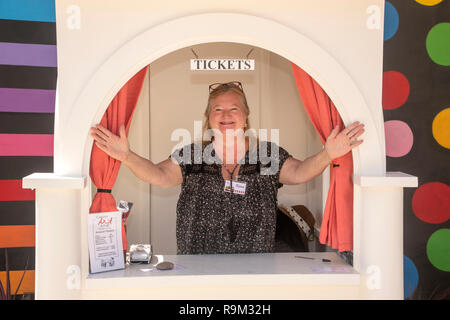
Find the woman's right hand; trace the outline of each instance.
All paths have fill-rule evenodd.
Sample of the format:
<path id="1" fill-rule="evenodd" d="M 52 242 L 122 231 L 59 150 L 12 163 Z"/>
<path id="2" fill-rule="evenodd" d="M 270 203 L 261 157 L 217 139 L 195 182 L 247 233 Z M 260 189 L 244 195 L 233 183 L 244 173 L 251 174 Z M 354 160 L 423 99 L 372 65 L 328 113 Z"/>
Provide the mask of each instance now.
<path id="1" fill-rule="evenodd" d="M 122 125 L 119 130 L 119 137 L 107 129 L 98 124 L 90 129 L 90 135 L 95 141 L 96 146 L 113 158 L 123 162 L 127 159 L 131 151 L 129 145 L 126 135 L 125 127 L 126 126 Z"/>

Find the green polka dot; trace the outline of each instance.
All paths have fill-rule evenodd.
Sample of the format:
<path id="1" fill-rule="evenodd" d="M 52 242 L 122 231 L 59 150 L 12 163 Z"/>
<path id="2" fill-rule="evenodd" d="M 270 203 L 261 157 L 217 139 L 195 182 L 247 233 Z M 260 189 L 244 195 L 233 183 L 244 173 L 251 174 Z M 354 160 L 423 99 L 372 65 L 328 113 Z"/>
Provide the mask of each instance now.
<path id="1" fill-rule="evenodd" d="M 450 23 L 439 23 L 431 28 L 427 36 L 426 41 L 426 48 L 429 56 L 434 63 L 445 66 L 450 66 Z"/>
<path id="2" fill-rule="evenodd" d="M 450 229 L 440 229 L 433 233 L 428 240 L 426 248 L 427 255 L 430 262 L 433 266 L 440 270 L 450 272 Z"/>

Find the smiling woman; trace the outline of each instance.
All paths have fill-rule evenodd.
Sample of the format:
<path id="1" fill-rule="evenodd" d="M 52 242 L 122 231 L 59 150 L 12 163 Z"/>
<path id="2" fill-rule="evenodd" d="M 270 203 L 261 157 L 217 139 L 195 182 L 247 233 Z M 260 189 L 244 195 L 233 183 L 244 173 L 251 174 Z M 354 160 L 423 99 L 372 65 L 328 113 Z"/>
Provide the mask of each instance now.
<path id="1" fill-rule="evenodd" d="M 237 81 L 226 83 L 217 83 L 210 85 L 209 89 L 210 91 L 207 107 L 205 111 L 205 119 L 204 132 L 212 128 L 217 128 L 225 137 L 227 129 L 232 130 L 237 130 L 249 127 L 249 121 L 248 119 L 250 112 L 245 95 L 243 91 L 242 84 Z"/>
<path id="2" fill-rule="evenodd" d="M 339 125 L 333 129 L 326 142 L 324 149 L 303 161 L 297 160 L 275 142 L 260 141 L 255 145 L 244 131 L 249 124 L 248 119 L 250 112 L 242 84 L 237 81 L 210 85 L 208 103 L 205 112 L 205 128 L 210 132 L 209 141 L 203 137 L 203 144 L 193 143 L 175 151 L 171 158 L 156 164 L 130 150 L 123 125 L 120 130 L 120 137 L 100 125 L 91 129 L 91 135 L 95 140 L 97 146 L 111 157 L 120 160 L 139 178 L 153 185 L 164 187 L 171 187 L 181 184 L 181 191 L 177 205 L 176 237 L 178 254 L 204 254 L 273 252 L 275 244 L 276 218 L 278 189 L 285 184 L 293 185 L 307 182 L 321 173 L 333 160 L 342 156 L 363 142 L 357 139 L 364 132 L 363 125 L 356 122 L 340 131 Z"/>
<path id="3" fill-rule="evenodd" d="M 218 297 L 223 298 L 359 298 L 401 298 L 402 275 L 401 271 L 402 189 L 402 177 L 386 176 L 383 116 L 380 108 L 383 47 L 383 9 L 385 2 L 381 0 L 348 0 L 345 6 L 333 0 L 322 0 L 320 5 L 309 1 L 265 2 L 256 8 L 249 2 L 232 0 L 218 4 L 210 1 L 178 2 L 174 8 L 165 2 L 130 1 L 126 3 L 102 0 L 80 3 L 81 27 L 75 31 L 67 27 L 73 0 L 56 1 L 58 37 L 58 79 L 59 83 L 54 153 L 54 174 L 24 177 L 24 187 L 36 188 L 36 212 L 43 213 L 36 216 L 37 294 L 38 298 L 134 297 L 147 298 L 181 297 L 198 298 Z M 325 270 L 319 265 L 277 254 L 174 255 L 169 258 L 176 263 L 174 270 L 147 276 L 127 277 L 123 274 L 104 274 L 104 279 L 90 277 L 86 236 L 91 190 L 85 187 L 89 174 L 92 139 L 88 137 L 89 128 L 99 122 L 108 106 L 121 87 L 141 69 L 150 64 L 151 73 L 144 88 L 147 109 L 135 116 L 131 128 L 139 134 L 129 138 L 133 152 L 153 161 L 156 168 L 172 153 L 171 132 L 176 128 L 188 128 L 203 115 L 209 83 L 237 80 L 242 82 L 251 110 L 252 128 L 280 128 L 280 144 L 291 154 L 281 167 L 278 183 L 284 181 L 281 173 L 293 158 L 302 159 L 314 154 L 326 155 L 302 106 L 289 61 L 297 65 L 314 78 L 335 104 L 346 126 L 359 119 L 368 128 L 363 144 L 353 152 L 355 188 L 355 268 L 351 274 L 336 273 L 318 274 Z M 183 177 L 180 164 L 172 163 L 181 177 L 178 188 L 159 188 L 161 180 L 152 185 L 130 176 L 122 181 L 121 189 L 112 190 L 123 199 L 132 200 L 136 195 L 146 199 L 146 207 L 137 203 L 129 221 L 128 235 L 154 245 L 155 253 L 176 252 L 175 235 L 176 206 Z M 252 71 L 192 71 L 189 67 L 192 45 L 201 57 L 242 59 L 249 50 L 245 45 L 263 49 L 253 52 L 257 67 Z M 276 191 L 281 204 L 314 203 L 315 207 L 306 206 L 316 214 L 322 211 L 322 179 L 316 179 L 302 185 L 287 186 Z M 211 174 L 211 180 L 217 178 L 224 208 L 231 200 L 235 206 L 243 195 L 226 191 L 243 191 L 244 185 L 224 181 L 220 163 L 211 163 L 220 169 Z M 80 290 L 71 290 L 67 285 L 69 265 L 80 265 Z M 374 266 L 378 266 L 384 282 L 379 290 L 370 290 L 365 284 Z M 204 188 L 190 191 L 193 201 L 200 198 L 203 190 L 211 194 L 217 190 Z M 391 225 L 380 238 L 377 226 L 388 220 Z M 52 250 L 55 238 L 65 247 L 64 252 Z M 221 42 L 214 52 L 205 48 L 214 41 Z M 185 185 L 196 173 L 195 162 Z M 327 21 L 321 26 L 311 25 L 312 20 Z M 270 139 L 260 137 L 261 141 L 277 141 L 275 133 Z M 177 267 L 178 262 L 187 267 L 184 274 Z M 239 242 L 240 225 L 236 223 L 237 234 L 235 242 Z M 363 23 L 374 15 L 377 23 Z M 231 124 L 228 118 L 218 122 L 226 126 Z M 144 153 L 138 152 L 139 143 L 145 146 Z M 233 234 L 227 224 L 223 234 Z M 330 258 L 322 253 L 314 253 L 318 258 Z M 136 229 L 148 232 L 137 237 Z M 221 50 L 232 43 L 234 47 L 228 51 Z M 218 142 L 211 141 L 211 154 Z M 231 220 L 232 213 L 226 212 L 225 220 Z M 165 58 L 168 54 L 174 59 L 168 64 Z M 377 14 L 368 13 L 368 9 L 375 7 Z M 73 47 L 84 48 L 73 55 Z M 226 268 L 215 268 L 226 260 Z M 287 177 L 297 181 L 298 175 L 293 174 Z M 246 196 L 252 186 L 246 182 Z M 242 163 L 239 170 L 253 164 Z M 110 14 L 104 15 L 105 6 Z"/>

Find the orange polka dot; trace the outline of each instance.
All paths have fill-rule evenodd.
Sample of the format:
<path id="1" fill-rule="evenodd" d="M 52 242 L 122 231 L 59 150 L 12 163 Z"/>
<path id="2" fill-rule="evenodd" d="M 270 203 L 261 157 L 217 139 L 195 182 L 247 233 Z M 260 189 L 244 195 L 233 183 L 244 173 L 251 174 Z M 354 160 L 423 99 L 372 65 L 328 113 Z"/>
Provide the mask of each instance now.
<path id="1" fill-rule="evenodd" d="M 432 126 L 432 133 L 434 138 L 441 146 L 445 148 L 450 149 L 450 108 L 446 108 L 437 114 L 433 121 Z"/>
<path id="2" fill-rule="evenodd" d="M 433 6 L 442 2 L 442 0 L 417 0 L 415 1 L 423 5 L 428 6 Z"/>

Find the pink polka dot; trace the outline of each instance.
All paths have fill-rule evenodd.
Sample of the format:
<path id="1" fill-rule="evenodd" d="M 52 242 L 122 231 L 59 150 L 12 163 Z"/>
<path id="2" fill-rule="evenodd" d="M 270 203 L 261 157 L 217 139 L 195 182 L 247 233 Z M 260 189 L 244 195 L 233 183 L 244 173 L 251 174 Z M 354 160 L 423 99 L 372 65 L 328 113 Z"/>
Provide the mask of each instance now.
<path id="1" fill-rule="evenodd" d="M 412 147 L 413 143 L 413 134 L 409 126 L 405 122 L 397 120 L 391 120 L 385 122 L 385 131 L 386 151 L 386 155 L 390 157 L 401 157 L 409 153 Z"/>

